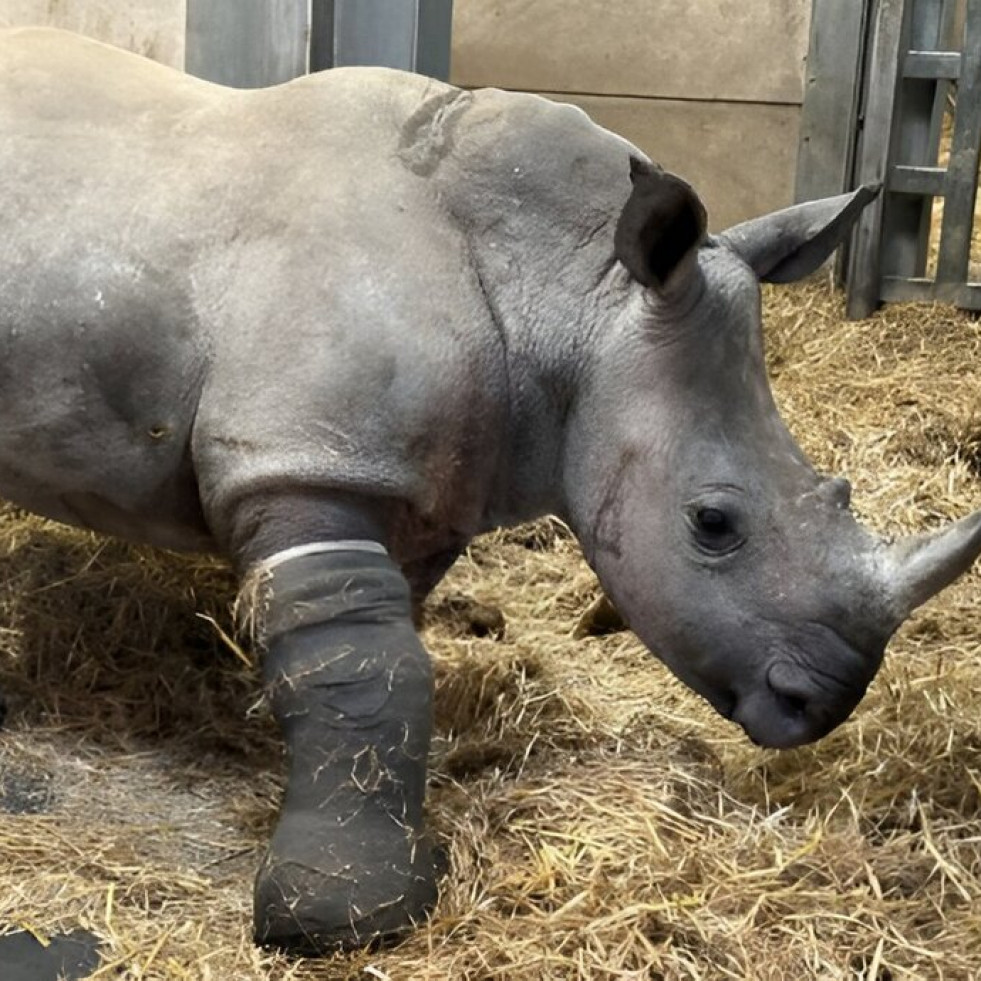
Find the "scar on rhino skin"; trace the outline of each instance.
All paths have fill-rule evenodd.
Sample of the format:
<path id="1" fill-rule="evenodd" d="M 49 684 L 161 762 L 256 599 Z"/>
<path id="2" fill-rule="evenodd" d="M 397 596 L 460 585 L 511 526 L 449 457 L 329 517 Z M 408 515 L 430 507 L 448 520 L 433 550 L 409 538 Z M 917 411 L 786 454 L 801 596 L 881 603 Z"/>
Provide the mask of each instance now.
<path id="1" fill-rule="evenodd" d="M 453 131 L 455 122 L 472 101 L 473 94 L 452 89 L 425 99 L 404 124 L 399 149 L 399 157 L 409 170 L 420 176 L 430 176 L 453 147 Z"/>
<path id="2" fill-rule="evenodd" d="M 622 507 L 622 490 L 627 474 L 635 462 L 636 452 L 629 450 L 622 454 L 615 471 L 607 486 L 593 522 L 591 550 L 593 557 L 602 551 L 611 553 L 618 559 L 622 555 L 620 514 Z"/>

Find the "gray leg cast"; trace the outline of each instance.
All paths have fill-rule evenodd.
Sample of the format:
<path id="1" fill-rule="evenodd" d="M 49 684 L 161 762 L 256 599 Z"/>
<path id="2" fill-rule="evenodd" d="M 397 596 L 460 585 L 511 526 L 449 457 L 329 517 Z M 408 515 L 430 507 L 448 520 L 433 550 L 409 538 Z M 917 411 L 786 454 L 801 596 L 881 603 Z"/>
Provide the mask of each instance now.
<path id="1" fill-rule="evenodd" d="M 412 626 L 409 586 L 389 557 L 364 551 L 333 552 L 297 556 L 275 566 L 267 582 L 262 613 L 266 677 L 274 713 L 286 740 L 289 759 L 288 784 L 279 820 L 255 885 L 255 928 L 257 942 L 307 954 L 362 945 L 400 934 L 425 918 L 437 899 L 436 877 L 430 846 L 422 834 L 426 768 L 432 720 L 432 677 L 429 659 Z"/>

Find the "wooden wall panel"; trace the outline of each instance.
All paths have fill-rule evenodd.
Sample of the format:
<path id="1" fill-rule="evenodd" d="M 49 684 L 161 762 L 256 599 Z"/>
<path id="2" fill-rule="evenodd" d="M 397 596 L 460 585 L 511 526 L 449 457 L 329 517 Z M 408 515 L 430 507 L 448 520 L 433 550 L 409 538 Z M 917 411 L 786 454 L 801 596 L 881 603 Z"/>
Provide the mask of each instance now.
<path id="1" fill-rule="evenodd" d="M 560 0 L 455 0 L 452 80 L 461 85 L 579 93 L 646 96 L 681 99 L 801 103 L 803 87 L 803 68 L 807 50 L 811 0 Z"/>
<path id="2" fill-rule="evenodd" d="M 558 101 L 572 102 L 585 110 L 596 122 L 625 137 L 666 168 L 693 184 L 708 208 L 710 229 L 718 231 L 743 220 L 792 204 L 800 113 L 799 107 L 687 102 L 628 98 L 550 95 Z"/>

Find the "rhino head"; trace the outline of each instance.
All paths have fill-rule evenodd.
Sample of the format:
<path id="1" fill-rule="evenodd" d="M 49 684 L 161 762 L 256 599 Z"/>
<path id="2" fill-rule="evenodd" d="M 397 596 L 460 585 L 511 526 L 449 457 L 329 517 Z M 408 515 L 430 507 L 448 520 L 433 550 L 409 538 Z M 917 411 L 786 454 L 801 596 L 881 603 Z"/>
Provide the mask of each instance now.
<path id="1" fill-rule="evenodd" d="M 981 550 L 981 511 L 931 534 L 892 544 L 876 538 L 853 518 L 848 481 L 819 475 L 805 457 L 777 412 L 767 380 L 762 339 L 760 281 L 786 283 L 810 274 L 826 260 L 875 193 L 869 189 L 792 208 L 736 226 L 715 238 L 705 236 L 705 210 L 688 184 L 650 165 L 633 161 L 633 193 L 619 220 L 615 241 L 617 256 L 632 276 L 622 314 L 604 338 L 571 421 L 566 451 L 565 482 L 570 521 L 604 587 L 636 634 L 676 675 L 762 746 L 791 747 L 818 739 L 849 717 L 881 664 L 886 642 L 909 613 L 967 569 Z"/>

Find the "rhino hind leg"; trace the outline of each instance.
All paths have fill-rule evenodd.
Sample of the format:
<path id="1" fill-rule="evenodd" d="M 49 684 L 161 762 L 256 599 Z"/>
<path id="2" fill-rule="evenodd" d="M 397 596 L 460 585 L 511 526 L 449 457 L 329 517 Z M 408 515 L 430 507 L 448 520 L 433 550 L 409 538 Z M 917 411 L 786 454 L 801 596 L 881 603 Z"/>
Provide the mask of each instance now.
<path id="1" fill-rule="evenodd" d="M 322 552 L 292 557 L 273 567 L 262 586 L 262 636 L 265 647 L 264 670 L 272 707 L 286 740 L 289 763 L 288 785 L 270 847 L 258 873 L 255 888 L 255 935 L 258 943 L 307 954 L 364 946 L 399 936 L 427 917 L 437 900 L 437 875 L 432 848 L 423 830 L 423 805 L 432 718 L 432 674 L 428 656 L 412 627 L 409 584 L 382 549 Z"/>
<path id="2" fill-rule="evenodd" d="M 424 605 L 428 597 L 449 571 L 456 561 L 463 553 L 467 544 L 463 540 L 458 547 L 454 547 L 425 558 L 409 562 L 404 566 L 403 571 L 410 585 L 414 620 L 418 624 L 422 622 Z"/>

